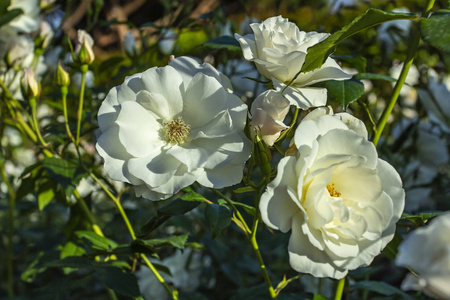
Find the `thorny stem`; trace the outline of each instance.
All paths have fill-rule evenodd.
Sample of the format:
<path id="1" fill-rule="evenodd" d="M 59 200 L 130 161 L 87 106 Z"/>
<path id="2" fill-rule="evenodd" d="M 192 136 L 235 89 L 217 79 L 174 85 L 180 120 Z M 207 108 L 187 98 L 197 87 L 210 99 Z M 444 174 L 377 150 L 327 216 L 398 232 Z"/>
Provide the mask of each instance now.
<path id="1" fill-rule="evenodd" d="M 93 179 L 104 191 L 108 196 L 116 205 L 124 221 L 133 240 L 136 240 L 136 236 L 134 231 L 128 218 L 118 198 L 114 196 L 111 192 L 96 175 L 88 170 L 86 170 Z M 164 279 L 159 273 L 153 265 L 148 259 L 144 253 L 139 254 L 146 264 L 151 270 L 158 280 L 164 287 L 169 294 L 171 295 L 173 300 L 178 300 L 178 293 L 176 289 L 172 290 L 167 284 Z"/>

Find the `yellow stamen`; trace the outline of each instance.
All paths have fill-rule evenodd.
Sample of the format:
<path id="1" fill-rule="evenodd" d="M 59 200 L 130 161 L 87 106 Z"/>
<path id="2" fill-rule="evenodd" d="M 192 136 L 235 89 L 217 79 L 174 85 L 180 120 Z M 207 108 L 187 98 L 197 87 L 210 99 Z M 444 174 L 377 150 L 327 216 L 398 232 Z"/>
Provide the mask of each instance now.
<path id="1" fill-rule="evenodd" d="M 326 187 L 331 197 L 340 197 L 341 195 L 341 193 L 336 190 L 334 184 L 335 183 L 330 183 L 332 184 L 328 184 Z"/>
<path id="2" fill-rule="evenodd" d="M 164 128 L 163 126 L 165 140 L 172 144 L 177 144 L 179 145 L 183 143 L 187 138 L 190 132 L 190 125 L 187 125 L 181 117 L 178 117 L 173 119 L 169 122 L 164 123 Z"/>

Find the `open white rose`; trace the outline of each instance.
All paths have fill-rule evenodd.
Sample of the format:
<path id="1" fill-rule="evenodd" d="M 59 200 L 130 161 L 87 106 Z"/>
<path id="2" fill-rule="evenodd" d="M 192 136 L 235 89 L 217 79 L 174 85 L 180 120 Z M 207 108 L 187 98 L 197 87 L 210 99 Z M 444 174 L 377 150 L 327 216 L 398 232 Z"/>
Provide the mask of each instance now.
<path id="1" fill-rule="evenodd" d="M 297 271 L 311 274 L 316 277 L 343 278 L 349 270 L 370 264 L 393 237 L 396 223 L 400 217 L 404 206 L 404 193 L 400 177 L 393 167 L 383 160 L 379 159 L 374 145 L 367 140 L 367 130 L 362 122 L 346 113 L 333 115 L 330 108 L 318 108 L 304 118 L 296 130 L 294 138 L 295 147 L 294 155 L 285 157 L 279 163 L 277 176 L 268 186 L 260 201 L 260 208 L 262 219 L 269 227 L 285 232 L 292 230 L 288 248 L 291 266 Z"/>
<path id="2" fill-rule="evenodd" d="M 289 110 L 290 106 L 289 102 L 281 93 L 274 90 L 267 90 L 258 96 L 253 102 L 251 108 L 251 121 L 250 123 L 252 127 L 251 134 L 255 136 L 255 132 L 254 128 L 260 130 L 262 137 L 268 146 L 272 146 L 280 135 L 282 131 L 290 127 L 284 124 L 283 121 Z"/>
<path id="3" fill-rule="evenodd" d="M 41 20 L 39 17 L 40 9 L 39 4 L 39 0 L 12 0 L 9 6 L 8 5 L 8 10 L 16 9 L 20 9 L 24 12 L 9 22 L 6 26 L 11 28 L 19 32 L 30 33 L 37 30 L 39 27 Z"/>
<path id="4" fill-rule="evenodd" d="M 283 90 L 286 86 L 295 76 L 300 71 L 305 60 L 308 48 L 324 40 L 329 34 L 323 33 L 311 32 L 307 33 L 300 30 L 295 24 L 280 16 L 276 16 L 268 19 L 261 23 L 255 23 L 250 25 L 254 33 L 249 35 L 241 36 L 235 33 L 235 38 L 240 42 L 244 57 L 248 60 L 254 62 L 260 73 L 273 81 L 274 86 L 279 90 Z M 302 109 L 305 109 L 316 106 L 322 106 L 326 104 L 327 96 L 327 92 L 325 88 L 309 87 L 310 85 L 327 80 L 343 80 L 351 78 L 351 75 L 345 73 L 333 59 L 328 58 L 322 66 L 322 67 L 313 71 L 299 74 L 295 80 L 284 92 L 284 94 L 292 104 Z"/>
<path id="5" fill-rule="evenodd" d="M 136 195 L 153 200 L 165 199 L 196 181 L 207 187 L 221 188 L 239 183 L 242 177 L 244 164 L 250 153 L 250 142 L 243 133 L 246 120 L 247 108 L 238 97 L 232 94 L 228 78 L 208 64 L 200 64 L 191 58 L 182 57 L 172 60 L 168 66 L 160 68 L 155 67 L 126 78 L 123 84 L 111 89 L 99 110 L 98 119 L 100 131 L 96 148 L 105 161 L 105 170 L 112 179 L 130 183 L 135 186 Z"/>
<path id="6" fill-rule="evenodd" d="M 398 249 L 398 254 L 396 260 L 396 265 L 407 267 L 411 269 L 419 275 L 419 277 L 412 274 L 408 274 L 401 286 L 403 290 L 422 290 L 428 295 L 442 299 L 450 299 L 450 213 L 446 213 L 435 218 L 427 226 L 417 229 L 408 235 Z"/>

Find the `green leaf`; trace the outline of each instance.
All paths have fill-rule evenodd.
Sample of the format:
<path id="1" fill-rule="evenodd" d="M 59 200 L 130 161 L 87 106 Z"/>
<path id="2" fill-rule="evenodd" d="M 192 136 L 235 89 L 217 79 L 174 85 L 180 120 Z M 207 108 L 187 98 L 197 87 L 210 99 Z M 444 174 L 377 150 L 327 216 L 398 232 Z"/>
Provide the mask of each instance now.
<path id="1" fill-rule="evenodd" d="M 221 36 L 216 38 L 215 38 L 204 43 L 202 45 L 208 48 L 213 49 L 227 49 L 231 51 L 241 51 L 241 48 L 239 43 L 234 37 L 230 36 Z"/>
<path id="2" fill-rule="evenodd" d="M 187 187 L 182 190 L 186 192 L 187 193 L 180 197 L 180 198 L 185 201 L 199 201 L 204 202 L 206 199 L 201 195 L 192 190 L 192 188 L 191 187 Z"/>
<path id="3" fill-rule="evenodd" d="M 40 211 L 41 211 L 55 198 L 54 183 L 50 181 L 46 180 L 45 180 L 39 185 L 38 196 L 38 206 Z"/>
<path id="4" fill-rule="evenodd" d="M 243 193 L 256 191 L 255 190 L 252 186 L 245 186 L 247 187 L 242 187 L 235 190 L 233 190 L 233 192 L 238 194 Z"/>
<path id="5" fill-rule="evenodd" d="M 84 238 L 90 241 L 93 245 L 95 249 L 108 250 L 112 250 L 116 248 L 117 247 L 117 243 L 105 237 L 103 237 L 94 232 L 90 231 L 76 231 L 75 233 L 77 237 L 81 239 Z"/>
<path id="6" fill-rule="evenodd" d="M 413 222 L 415 226 L 421 226 L 430 219 L 440 215 L 443 212 L 429 212 L 425 213 L 421 213 L 418 215 L 410 215 L 406 213 L 403 213 L 401 219 L 402 220 Z"/>
<path id="7" fill-rule="evenodd" d="M 395 287 L 388 284 L 384 282 L 372 281 L 361 281 L 363 282 L 358 282 L 353 285 L 352 286 L 353 289 L 362 289 L 378 293 L 385 296 L 398 295 L 402 296 L 404 300 L 405 299 L 409 300 L 413 300 L 414 298 L 410 296 L 406 293 Z"/>
<path id="8" fill-rule="evenodd" d="M 45 264 L 49 267 L 72 268 L 84 268 L 91 269 L 93 268 L 93 264 L 88 258 L 79 256 L 70 256 L 62 259 L 56 260 L 47 263 Z"/>
<path id="9" fill-rule="evenodd" d="M 399 246 L 403 240 L 401 236 L 397 233 L 396 232 L 393 238 L 383 250 L 381 253 L 389 258 L 394 259 L 397 255 Z"/>
<path id="10" fill-rule="evenodd" d="M 236 206 L 242 207 L 247 213 L 253 216 L 255 215 L 255 213 L 256 209 L 253 207 L 249 205 L 243 203 L 230 200 L 229 201 Z M 225 200 L 221 199 L 219 199 L 218 202 L 219 205 L 226 205 L 227 203 Z"/>
<path id="11" fill-rule="evenodd" d="M 231 212 L 228 207 L 221 205 L 214 204 L 206 205 L 205 212 L 205 217 L 207 222 L 211 229 L 212 234 L 212 238 L 214 238 L 224 229 L 228 227 L 231 223 Z"/>
<path id="12" fill-rule="evenodd" d="M 125 272 L 119 268 L 113 267 L 107 267 L 103 268 L 96 269 L 96 273 L 98 277 L 106 286 L 115 291 L 125 296 L 130 297 L 136 297 L 140 296 L 139 288 L 136 277 L 133 273 Z"/>
<path id="13" fill-rule="evenodd" d="M 329 299 L 319 294 L 314 294 L 313 299 L 314 300 L 326 300 Z"/>
<path id="14" fill-rule="evenodd" d="M 105 73 L 110 72 L 119 66 L 125 59 L 124 57 L 120 56 L 114 56 L 116 57 L 112 57 L 102 62 L 99 67 L 99 70 L 101 73 Z"/>
<path id="15" fill-rule="evenodd" d="M 366 68 L 367 62 L 366 58 L 362 57 L 363 56 L 348 55 L 344 55 L 340 56 L 332 55 L 331 57 L 336 60 L 338 60 L 342 62 L 345 62 L 349 64 L 360 72 L 362 73 L 366 72 Z"/>
<path id="16" fill-rule="evenodd" d="M 161 238 L 146 240 L 142 240 L 138 239 L 133 241 L 131 244 L 132 248 L 137 250 L 141 249 L 141 247 L 152 252 L 156 247 L 160 247 L 170 245 L 177 248 L 182 249 L 183 249 L 188 237 L 188 233 L 183 235 L 166 237 L 167 238 Z"/>
<path id="17" fill-rule="evenodd" d="M 333 80 L 325 81 L 325 85 L 328 90 L 334 97 L 342 106 L 345 111 L 349 104 L 359 99 L 364 92 L 364 86 L 361 82 L 351 79 L 349 80 L 339 81 Z"/>
<path id="18" fill-rule="evenodd" d="M 387 12 L 371 8 L 363 14 L 354 19 L 352 22 L 344 27 L 339 31 L 334 33 L 323 41 L 309 48 L 308 47 L 308 52 L 303 65 L 301 71 L 305 73 L 321 67 L 328 57 L 330 55 L 334 52 L 335 47 L 341 42 L 351 36 L 361 31 L 379 24 L 390 21 L 406 19 L 407 20 L 418 20 L 418 15 L 414 14 Z"/>
<path id="19" fill-rule="evenodd" d="M 450 24 L 450 10 L 442 10 L 437 12 L 433 13 L 430 18 L 422 18 L 420 21 L 420 27 L 422 39 L 430 44 L 435 47 L 447 53 L 450 53 L 450 30 L 449 32 Z"/>
<path id="20" fill-rule="evenodd" d="M 5 15 L 3 12 L 0 16 L 0 27 L 8 23 L 18 16 L 24 13 L 22 9 L 16 8 L 15 8 L 6 12 Z"/>
<path id="21" fill-rule="evenodd" d="M 66 197 L 70 197 L 78 184 L 82 178 L 87 177 L 88 174 L 80 167 L 74 162 L 62 159 L 53 157 L 46 157 L 43 161 L 43 166 L 47 171 L 50 178 L 55 182 L 59 184 L 64 188 L 66 193 Z"/>

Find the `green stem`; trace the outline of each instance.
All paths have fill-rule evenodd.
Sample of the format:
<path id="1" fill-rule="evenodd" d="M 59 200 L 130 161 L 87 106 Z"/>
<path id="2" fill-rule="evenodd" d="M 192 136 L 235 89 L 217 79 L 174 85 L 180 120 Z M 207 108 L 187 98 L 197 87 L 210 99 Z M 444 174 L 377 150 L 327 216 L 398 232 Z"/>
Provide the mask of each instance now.
<path id="1" fill-rule="evenodd" d="M 14 275 L 13 252 L 13 244 L 14 222 L 15 193 L 14 190 L 4 170 L 4 166 L 2 161 L 0 161 L 0 168 L 1 176 L 3 181 L 7 187 L 9 200 L 8 221 L 8 238 L 7 261 L 7 277 L 8 295 L 11 299 L 14 295 Z"/>
<path id="2" fill-rule="evenodd" d="M 394 87 L 391 98 L 388 104 L 382 114 L 378 122 L 373 140 L 375 147 L 378 143 L 384 128 L 391 113 L 397 101 L 402 87 L 406 79 L 409 69 L 413 62 L 415 55 L 417 51 L 420 39 L 420 34 L 418 24 L 412 24 L 411 30 L 412 32 L 412 36 L 410 44 L 408 48 L 407 56 L 402 69 L 399 77 Z"/>
<path id="3" fill-rule="evenodd" d="M 37 138 L 44 148 L 47 148 L 48 145 L 44 140 L 40 132 L 38 121 L 36 115 L 36 98 L 31 98 L 29 101 L 29 103 L 31 108 L 32 118 L 34 126 L 35 131 L 37 135 Z"/>
<path id="4" fill-rule="evenodd" d="M 95 174 L 87 170 L 89 174 L 94 180 L 103 190 L 116 205 L 124 221 L 133 240 L 136 240 L 136 236 L 134 231 L 128 218 L 118 198 L 114 196 L 111 192 Z M 172 296 L 173 300 L 178 300 L 178 293 L 176 289 L 172 290 L 165 281 L 153 265 L 148 259 L 145 254 L 139 254 L 146 264 L 152 271 L 159 281 L 164 287 L 168 293 Z"/>
<path id="5" fill-rule="evenodd" d="M 345 277 L 341 279 L 338 282 L 337 286 L 334 300 L 341 300 L 345 284 Z"/>
<path id="6" fill-rule="evenodd" d="M 67 86 L 62 86 L 60 90 L 61 90 L 63 107 L 63 111 L 65 126 L 66 132 L 69 138 L 74 142 L 75 142 L 69 126 L 69 123 L 67 109 L 67 98 L 68 90 Z"/>
<path id="7" fill-rule="evenodd" d="M 88 65 L 84 63 L 81 67 L 81 74 L 82 74 L 80 91 L 79 100 L 79 105 L 77 113 L 77 129 L 75 143 L 77 147 L 79 144 L 80 135 L 81 127 L 81 123 L 83 107 L 84 97 L 85 86 L 85 82 L 86 74 L 88 70 Z"/>

